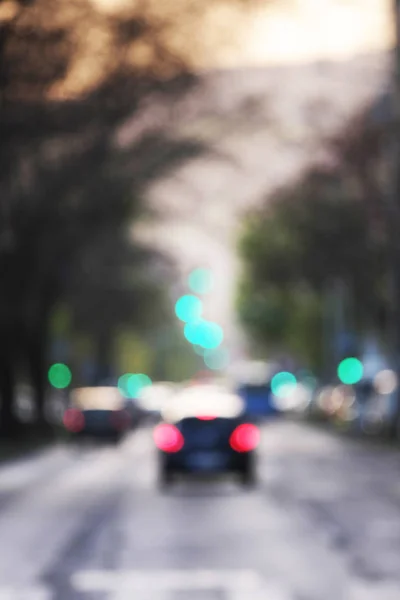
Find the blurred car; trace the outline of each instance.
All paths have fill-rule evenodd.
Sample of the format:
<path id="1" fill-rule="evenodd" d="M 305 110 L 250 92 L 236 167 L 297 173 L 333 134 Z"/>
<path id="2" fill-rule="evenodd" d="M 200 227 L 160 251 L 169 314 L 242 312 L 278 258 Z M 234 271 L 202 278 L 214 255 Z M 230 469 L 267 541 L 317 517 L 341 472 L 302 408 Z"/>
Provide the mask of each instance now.
<path id="1" fill-rule="evenodd" d="M 357 423 L 362 432 L 372 435 L 377 434 L 390 434 L 395 425 L 397 410 L 397 375 L 392 369 L 383 369 L 377 373 L 372 380 L 362 380 L 359 384 L 355 385 L 356 396 L 359 409 L 359 417 Z"/>
<path id="2" fill-rule="evenodd" d="M 260 422 L 279 415 L 280 413 L 273 401 L 273 395 L 271 390 L 271 386 L 268 382 L 261 384 L 244 384 L 238 387 L 237 392 L 243 400 L 245 407 L 245 411 L 247 418 L 253 422 Z"/>
<path id="3" fill-rule="evenodd" d="M 70 406 L 64 413 L 63 422 L 65 428 L 73 439 L 78 439 L 88 438 L 118 443 L 131 426 L 130 413 L 125 409 L 123 400 L 117 388 L 111 387 L 94 387 L 92 388 L 82 388 L 73 391 Z"/>
<path id="4" fill-rule="evenodd" d="M 147 414 L 146 413 L 137 402 L 136 400 L 132 399 L 125 399 L 124 407 L 129 416 L 130 420 L 130 428 L 135 429 L 145 423 L 147 418 Z"/>
<path id="5" fill-rule="evenodd" d="M 193 416 L 184 418 L 174 423 L 161 423 L 154 429 L 154 440 L 159 452 L 159 469 L 160 483 L 164 485 L 172 484 L 175 474 L 226 473 L 237 474 L 244 485 L 254 484 L 256 479 L 255 462 L 255 450 L 259 442 L 260 435 L 257 427 L 253 424 L 244 422 L 242 418 Z"/>

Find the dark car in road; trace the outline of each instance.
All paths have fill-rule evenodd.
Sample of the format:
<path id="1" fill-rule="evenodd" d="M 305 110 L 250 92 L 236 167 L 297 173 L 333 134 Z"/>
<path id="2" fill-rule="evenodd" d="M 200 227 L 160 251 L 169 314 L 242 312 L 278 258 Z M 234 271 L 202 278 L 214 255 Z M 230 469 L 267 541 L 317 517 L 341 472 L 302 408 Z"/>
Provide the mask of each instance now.
<path id="1" fill-rule="evenodd" d="M 253 424 L 245 422 L 240 418 L 212 417 L 200 417 L 190 416 L 173 423 L 163 422 L 154 429 L 154 441 L 159 451 L 159 465 L 160 483 L 164 485 L 172 484 L 176 474 L 227 473 L 236 474 L 244 485 L 250 485 L 255 483 L 256 476 L 255 465 L 255 450 L 259 442 L 260 434 L 258 428 Z"/>
<path id="2" fill-rule="evenodd" d="M 65 412 L 63 421 L 66 429 L 76 440 L 89 439 L 94 439 L 108 441 L 118 443 L 130 426 L 129 414 L 123 410 L 92 409 L 88 410 L 81 410 L 74 408 L 70 408 Z"/>
<path id="3" fill-rule="evenodd" d="M 64 426 L 74 440 L 91 439 L 109 441 L 118 443 L 131 426 L 131 418 L 117 389 L 112 387 L 94 387 L 75 390 L 72 396 L 71 406 L 65 411 L 63 419 Z"/>

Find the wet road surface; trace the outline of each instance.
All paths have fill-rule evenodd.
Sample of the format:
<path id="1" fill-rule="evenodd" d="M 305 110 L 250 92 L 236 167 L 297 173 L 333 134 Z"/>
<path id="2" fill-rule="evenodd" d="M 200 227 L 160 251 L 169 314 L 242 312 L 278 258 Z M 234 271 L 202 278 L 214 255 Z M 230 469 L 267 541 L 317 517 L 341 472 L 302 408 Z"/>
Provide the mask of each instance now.
<path id="1" fill-rule="evenodd" d="M 149 430 L 138 430 L 118 447 L 86 448 L 78 451 L 62 445 L 30 458 L 0 467 L 0 600 L 378 600 L 398 600 L 400 596 L 400 451 L 352 442 L 301 424 L 282 422 L 265 426 L 258 461 L 259 485 L 253 490 L 247 490 L 229 478 L 206 481 L 178 480 L 168 492 L 158 490 L 156 462 Z"/>

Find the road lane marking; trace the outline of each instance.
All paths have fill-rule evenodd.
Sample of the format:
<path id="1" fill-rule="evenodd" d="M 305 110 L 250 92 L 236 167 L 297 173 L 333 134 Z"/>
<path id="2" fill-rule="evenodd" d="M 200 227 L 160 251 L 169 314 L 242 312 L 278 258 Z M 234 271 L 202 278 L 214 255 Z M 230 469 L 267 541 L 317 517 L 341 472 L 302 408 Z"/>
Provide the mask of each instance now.
<path id="1" fill-rule="evenodd" d="M 255 570 L 162 570 L 158 571 L 140 570 L 137 571 L 119 571 L 114 572 L 98 571 L 84 571 L 75 573 L 71 579 L 72 586 L 75 590 L 86 593 L 101 592 L 110 594 L 110 600 L 127 600 L 132 598 L 132 594 L 140 592 L 142 598 L 163 598 L 165 594 L 181 591 L 189 592 L 200 591 L 212 593 L 219 592 L 224 592 L 227 600 L 276 600 L 290 600 L 289 595 L 279 587 L 269 586 Z"/>

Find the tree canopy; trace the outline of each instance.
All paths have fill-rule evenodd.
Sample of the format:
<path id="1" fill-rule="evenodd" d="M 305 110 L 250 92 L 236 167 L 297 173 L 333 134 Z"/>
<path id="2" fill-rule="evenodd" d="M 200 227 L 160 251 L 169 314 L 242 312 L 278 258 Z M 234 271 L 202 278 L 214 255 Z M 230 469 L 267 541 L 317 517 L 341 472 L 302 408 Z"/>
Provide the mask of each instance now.
<path id="1" fill-rule="evenodd" d="M 338 280 L 344 286 L 349 303 L 346 317 L 351 328 L 359 330 L 380 324 L 387 302 L 387 255 L 386 236 L 372 236 L 373 226 L 365 197 L 354 191 L 353 181 L 348 176 L 349 162 L 342 162 L 337 168 L 328 170 L 317 166 L 308 170 L 294 183 L 276 191 L 273 197 L 268 199 L 261 208 L 247 216 L 241 238 L 239 250 L 243 261 L 243 274 L 238 297 L 239 313 L 246 328 L 265 348 L 284 346 L 314 366 L 322 367 L 324 324 L 326 305 L 326 296 Z"/>
<path id="2" fill-rule="evenodd" d="M 14 433 L 16 424 L 12 409 L 15 384 L 21 374 L 27 377 L 35 390 L 39 418 L 42 419 L 52 315 L 57 306 L 68 304 L 75 333 L 92 336 L 98 361 L 110 368 L 114 338 L 122 325 L 139 332 L 156 326 L 161 318 L 168 318 L 164 289 L 173 269 L 162 256 L 140 244 L 133 234 L 132 224 L 147 214 L 144 199 L 147 186 L 170 169 L 204 151 L 202 145 L 191 140 L 177 141 L 166 131 L 164 120 L 158 120 L 158 113 L 173 105 L 174 99 L 192 86 L 195 80 L 184 60 L 165 48 L 165 21 L 157 26 L 136 14 L 104 14 L 86 0 L 52 2 L 36 0 L 32 2 L 13 2 L 14 11 L 0 12 L 1 57 L 0 166 L 0 331 L 3 341 L 0 353 L 0 426 L 5 432 Z M 144 44 L 153 49 L 148 63 L 130 59 L 132 49 Z M 148 103 L 148 121 L 141 122 L 139 108 Z"/>

